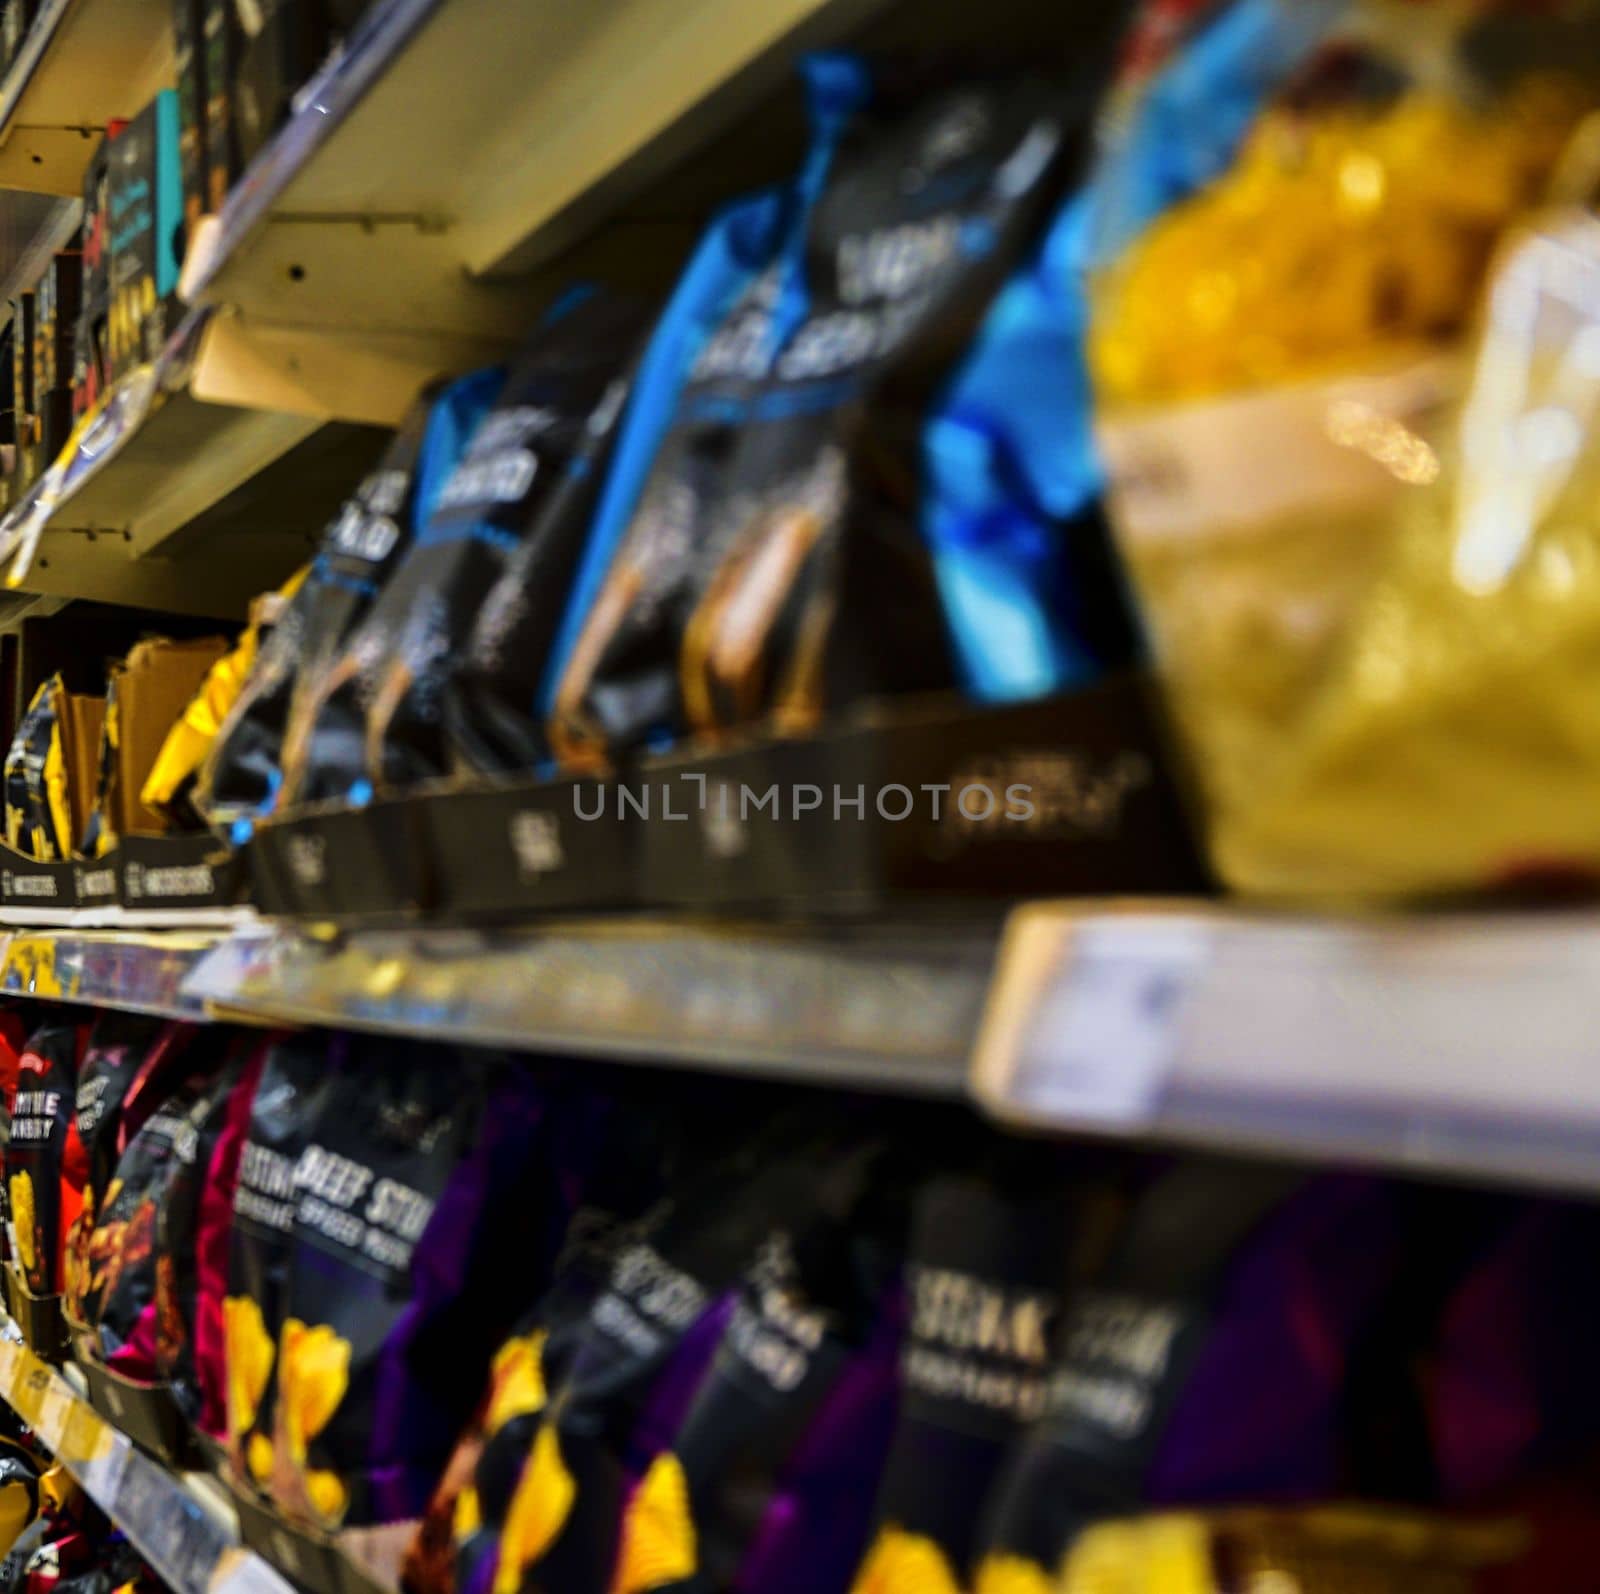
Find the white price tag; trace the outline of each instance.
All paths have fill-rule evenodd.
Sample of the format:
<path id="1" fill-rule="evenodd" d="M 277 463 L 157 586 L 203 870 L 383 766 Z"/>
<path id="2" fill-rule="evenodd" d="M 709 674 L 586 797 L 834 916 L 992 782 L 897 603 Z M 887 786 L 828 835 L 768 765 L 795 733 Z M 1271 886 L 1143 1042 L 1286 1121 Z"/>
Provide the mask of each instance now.
<path id="1" fill-rule="evenodd" d="M 1068 941 L 1059 970 L 1042 991 L 1021 1040 L 1010 1092 L 1015 1105 L 1044 1120 L 1125 1126 L 1147 1122 L 1156 1114 L 1176 1053 L 1186 1001 L 1206 962 L 1210 938 L 1202 926 L 1133 918 L 1081 925 Z"/>

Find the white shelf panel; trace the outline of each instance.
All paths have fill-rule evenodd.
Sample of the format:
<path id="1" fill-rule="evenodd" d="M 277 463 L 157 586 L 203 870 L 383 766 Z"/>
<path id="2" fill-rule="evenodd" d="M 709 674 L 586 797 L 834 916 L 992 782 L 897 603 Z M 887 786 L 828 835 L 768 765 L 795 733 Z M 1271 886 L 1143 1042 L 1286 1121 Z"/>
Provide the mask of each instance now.
<path id="1" fill-rule="evenodd" d="M 1124 911 L 1045 904 L 1019 910 L 1005 938 L 974 1065 L 973 1092 L 996 1117 L 1028 1127 L 1163 1139 L 1590 1189 L 1600 1188 L 1600 916 L 1492 914 L 1339 920 L 1130 906 Z"/>

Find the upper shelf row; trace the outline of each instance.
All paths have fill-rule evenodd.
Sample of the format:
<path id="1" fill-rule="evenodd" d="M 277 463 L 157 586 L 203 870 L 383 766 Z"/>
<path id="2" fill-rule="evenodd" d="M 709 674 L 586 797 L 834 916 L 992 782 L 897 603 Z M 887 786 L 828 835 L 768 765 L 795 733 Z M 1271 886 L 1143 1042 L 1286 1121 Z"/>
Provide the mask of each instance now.
<path id="1" fill-rule="evenodd" d="M 297 100 L 297 110 L 190 244 L 181 291 L 191 303 L 230 308 L 249 330 L 248 350 L 234 337 L 227 358 L 197 372 L 197 391 L 212 400 L 329 418 L 393 424 L 426 377 L 492 356 L 527 329 L 537 304 L 526 275 L 615 216 L 669 167 L 759 103 L 787 74 L 797 46 L 836 37 L 876 7 L 878 0 L 621 0 L 598 7 L 551 0 L 381 0 Z M 172 78 L 172 0 L 46 0 L 0 91 L 0 188 L 76 196 L 100 131 L 111 118 L 130 115 Z"/>
<path id="2" fill-rule="evenodd" d="M 550 0 L 377 0 L 296 100 L 296 110 L 189 240 L 179 294 L 194 308 L 159 366 L 153 401 L 111 408 L 113 424 L 84 432 L 72 463 L 13 493 L 0 527 L 5 584 L 40 593 L 231 617 L 298 565 L 373 450 L 366 427 L 396 425 L 426 382 L 503 356 L 571 275 L 600 269 L 621 287 L 665 288 L 709 202 L 775 170 L 798 127 L 797 97 L 778 94 L 799 49 L 844 37 L 889 0 L 613 0 L 601 7 Z M 47 260 L 75 212 L 88 164 L 108 123 L 134 114 L 174 77 L 173 0 L 44 0 L 0 88 L 0 206 L 9 190 L 8 280 Z"/>

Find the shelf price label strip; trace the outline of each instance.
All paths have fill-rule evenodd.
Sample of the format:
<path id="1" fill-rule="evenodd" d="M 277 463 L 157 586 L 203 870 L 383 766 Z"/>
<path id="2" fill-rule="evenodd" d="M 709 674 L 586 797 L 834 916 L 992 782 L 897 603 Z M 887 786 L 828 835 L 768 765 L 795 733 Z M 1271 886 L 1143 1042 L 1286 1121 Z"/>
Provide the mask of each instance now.
<path id="1" fill-rule="evenodd" d="M 1192 920 L 1112 915 L 1097 922 L 1076 923 L 1024 910 L 1008 929 L 975 1058 L 972 1081 L 975 1094 L 1002 1118 L 1055 1126 L 1128 1131 L 1158 1120 L 1180 1046 L 1186 1004 L 1211 959 L 1211 937 L 1206 925 Z"/>
<path id="2" fill-rule="evenodd" d="M 0 1394 L 34 1430 L 103 1511 L 118 1524 L 175 1594 L 292 1594 L 291 1586 L 263 1561 L 234 1542 L 228 1529 L 159 1463 L 137 1450 L 129 1439 L 109 1424 L 59 1375 L 13 1339 L 0 1339 Z"/>

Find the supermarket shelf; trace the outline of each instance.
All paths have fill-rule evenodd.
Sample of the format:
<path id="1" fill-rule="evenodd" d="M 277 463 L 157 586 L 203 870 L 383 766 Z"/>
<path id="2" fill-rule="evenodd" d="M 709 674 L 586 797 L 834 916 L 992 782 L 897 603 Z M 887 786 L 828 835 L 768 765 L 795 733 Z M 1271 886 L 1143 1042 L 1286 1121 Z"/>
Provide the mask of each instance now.
<path id="1" fill-rule="evenodd" d="M 221 930 L 80 930 L 16 928 L 0 936 L 0 995 L 39 997 L 150 1013 L 173 1018 L 204 1019 L 205 1008 L 184 990 L 184 983 L 197 967 L 225 938 Z"/>
<path id="2" fill-rule="evenodd" d="M 296 116 L 257 158 L 215 221 L 201 228 L 185 267 L 183 291 L 189 302 L 236 306 L 254 328 L 277 328 L 285 377 L 319 371 L 357 417 L 387 397 L 395 418 L 426 377 L 481 359 L 527 329 L 536 308 L 526 285 L 498 280 L 543 264 L 608 220 L 680 159 L 729 127 L 790 77 L 796 46 L 838 38 L 882 0 L 620 0 L 604 6 L 562 4 L 559 0 L 389 0 L 370 12 L 345 49 L 301 95 Z M 367 369 L 410 373 L 410 382 L 368 380 Z"/>
<path id="3" fill-rule="evenodd" d="M 362 934 L 323 942 L 285 928 L 224 943 L 201 961 L 183 990 L 221 1011 L 289 1023 L 315 1023 L 530 1049 L 676 1063 L 740 1073 L 955 1097 L 960 1094 L 996 943 L 993 927 L 883 926 L 817 932 L 764 926 L 617 920 L 555 924 L 536 930 L 490 934 L 440 931 Z"/>
<path id="4" fill-rule="evenodd" d="M 237 1527 L 224 1495 L 204 1478 L 175 1475 L 137 1449 L 128 1438 L 103 1420 L 67 1377 L 39 1360 L 21 1343 L 15 1324 L 0 1312 L 0 1396 L 24 1419 L 106 1514 L 117 1523 L 174 1594 L 292 1594 L 292 1586 L 262 1560 L 239 1545 Z"/>
<path id="5" fill-rule="evenodd" d="M 1008 927 L 975 1058 L 973 1092 L 997 1118 L 1028 1127 L 1154 1138 L 1586 1189 L 1600 1189 L 1600 915 L 1474 915 L 1336 920 L 1131 906 L 1123 912 L 1063 904 L 1020 909 Z"/>
<path id="6" fill-rule="evenodd" d="M 0 556 L 13 559 L 7 584 L 29 591 L 197 614 L 242 615 L 252 595 L 275 586 L 308 556 L 326 521 L 378 450 L 374 430 L 235 402 L 244 379 L 237 375 L 238 329 L 196 315 L 174 334 L 161 361 L 122 382 L 100 415 L 0 523 Z"/>
<path id="7" fill-rule="evenodd" d="M 172 79 L 171 0 L 44 0 L 17 57 L 0 87 L 0 187 L 66 196 L 81 194 L 83 174 L 99 136 L 110 118 L 131 116 Z"/>
<path id="8" fill-rule="evenodd" d="M 1600 915 L 1489 914 L 1364 920 L 1261 915 L 1186 905 L 1035 904 L 1016 910 L 1004 932 L 970 921 L 812 927 L 620 919 L 573 921 L 518 931 L 415 930 L 322 936 L 256 923 L 229 933 L 12 930 L 0 957 L 0 990 L 182 1015 L 327 1025 L 955 1099 L 967 1092 L 995 1118 L 1024 1128 L 1368 1164 L 1401 1170 L 1600 1191 Z"/>

